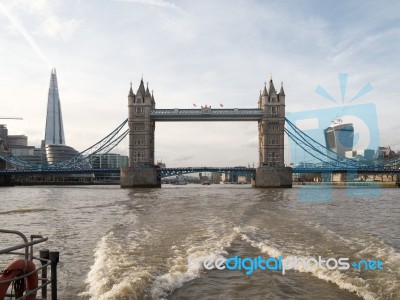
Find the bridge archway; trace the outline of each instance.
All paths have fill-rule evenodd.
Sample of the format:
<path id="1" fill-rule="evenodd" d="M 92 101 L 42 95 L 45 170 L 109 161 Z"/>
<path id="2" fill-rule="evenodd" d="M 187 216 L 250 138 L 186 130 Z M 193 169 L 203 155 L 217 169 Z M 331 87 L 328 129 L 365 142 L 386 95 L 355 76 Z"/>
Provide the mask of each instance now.
<path id="1" fill-rule="evenodd" d="M 155 128 L 155 163 L 157 164 L 160 160 L 169 167 L 177 167 L 214 166 L 218 167 L 225 166 L 249 166 L 253 167 L 258 165 L 258 143 L 257 122 L 157 122 Z"/>

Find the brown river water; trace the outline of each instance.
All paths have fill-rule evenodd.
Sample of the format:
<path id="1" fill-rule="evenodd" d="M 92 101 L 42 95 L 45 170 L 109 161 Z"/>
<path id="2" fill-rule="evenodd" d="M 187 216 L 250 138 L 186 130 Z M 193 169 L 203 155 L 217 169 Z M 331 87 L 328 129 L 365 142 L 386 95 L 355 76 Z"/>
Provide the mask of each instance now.
<path id="1" fill-rule="evenodd" d="M 246 185 L 219 185 L 203 186 L 190 184 L 185 186 L 163 185 L 162 189 L 121 189 L 117 186 L 45 186 L 0 188 L 0 228 L 19 230 L 27 235 L 40 234 L 49 238 L 45 245 L 47 249 L 60 251 L 59 276 L 59 299 L 275 299 L 400 299 L 400 189 L 355 188 L 314 186 L 303 186 L 290 189 L 254 189 Z M 348 262 L 379 260 L 383 263 L 383 270 L 351 267 L 345 270 L 321 268 L 286 270 L 284 276 L 281 271 L 257 269 L 247 276 L 246 270 L 213 269 L 208 270 L 202 265 L 205 258 L 229 257 L 244 258 L 312 258 L 348 258 Z M 5 247 L 10 241 L 8 237 L 0 237 L 0 247 Z M 196 258 L 198 263 L 188 265 L 189 257 Z"/>

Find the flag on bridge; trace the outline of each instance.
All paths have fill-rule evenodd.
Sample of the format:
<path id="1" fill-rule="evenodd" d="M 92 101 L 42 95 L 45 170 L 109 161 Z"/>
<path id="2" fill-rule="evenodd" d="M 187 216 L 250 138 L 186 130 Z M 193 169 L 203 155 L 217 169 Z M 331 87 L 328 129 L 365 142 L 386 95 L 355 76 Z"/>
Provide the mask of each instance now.
<path id="1" fill-rule="evenodd" d="M 223 107 L 223 105 L 224 104 L 220 103 L 220 107 Z"/>
<path id="2" fill-rule="evenodd" d="M 193 105 L 194 107 L 198 107 L 197 106 L 194 102 Z"/>

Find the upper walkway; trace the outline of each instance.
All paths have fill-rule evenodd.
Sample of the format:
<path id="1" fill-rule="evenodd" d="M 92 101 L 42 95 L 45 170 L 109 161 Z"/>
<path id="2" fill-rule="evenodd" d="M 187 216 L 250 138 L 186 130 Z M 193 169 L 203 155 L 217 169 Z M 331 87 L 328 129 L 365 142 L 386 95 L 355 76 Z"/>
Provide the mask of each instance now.
<path id="1" fill-rule="evenodd" d="M 204 107 L 200 109 L 181 109 L 177 108 L 173 109 L 155 109 L 151 110 L 150 115 L 151 119 L 155 121 L 257 121 L 261 119 L 264 113 L 263 110 L 254 108 L 245 108 L 241 109 L 237 108 L 229 109 L 214 109 L 210 107 Z"/>

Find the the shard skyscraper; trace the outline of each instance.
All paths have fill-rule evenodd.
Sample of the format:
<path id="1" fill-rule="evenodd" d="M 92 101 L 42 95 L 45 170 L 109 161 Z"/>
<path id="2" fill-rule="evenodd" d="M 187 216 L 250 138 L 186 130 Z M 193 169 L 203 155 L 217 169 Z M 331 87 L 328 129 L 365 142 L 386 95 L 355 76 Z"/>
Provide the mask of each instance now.
<path id="1" fill-rule="evenodd" d="M 45 145 L 64 145 L 65 141 L 61 108 L 57 81 L 56 70 L 52 68 L 51 72 L 51 76 L 48 99 L 45 135 L 45 139 L 44 141 Z"/>

